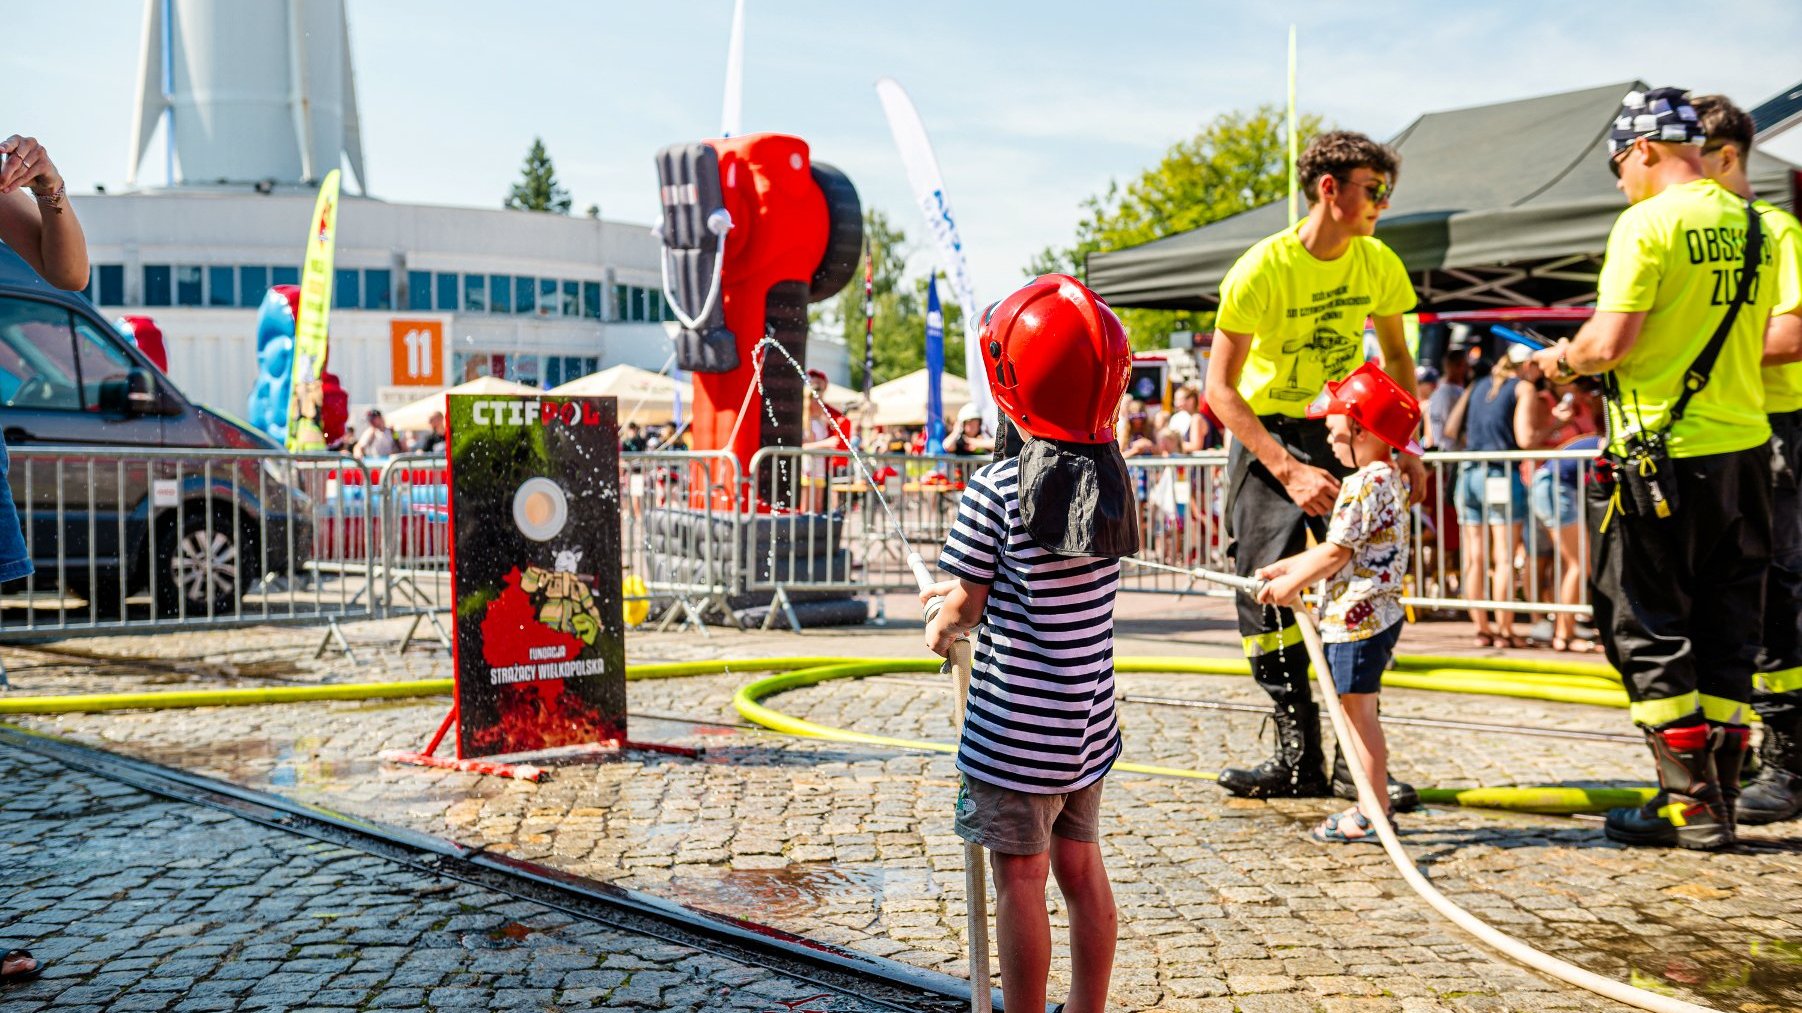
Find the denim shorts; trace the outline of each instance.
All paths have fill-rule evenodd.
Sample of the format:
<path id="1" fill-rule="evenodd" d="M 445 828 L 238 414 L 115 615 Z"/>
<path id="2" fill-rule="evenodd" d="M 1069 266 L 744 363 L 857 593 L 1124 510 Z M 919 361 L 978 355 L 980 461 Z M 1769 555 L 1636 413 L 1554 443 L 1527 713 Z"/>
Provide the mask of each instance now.
<path id="1" fill-rule="evenodd" d="M 1379 693 L 1381 678 L 1392 656 L 1404 623 L 1398 620 L 1387 628 L 1363 640 L 1323 644 L 1325 659 L 1330 669 L 1335 688 L 1340 694 L 1353 693 Z"/>
<path id="2" fill-rule="evenodd" d="M 1554 476 L 1550 468 L 1541 468 L 1535 474 L 1528 494 L 1533 517 L 1542 525 L 1554 532 L 1577 522 L 1579 514 L 1578 482 L 1569 480 L 1554 484 Z"/>
<path id="3" fill-rule="evenodd" d="M 26 546 L 21 525 L 7 478 L 11 465 L 3 443 L 0 442 L 0 582 L 22 578 L 34 572 L 34 567 Z"/>
<path id="4" fill-rule="evenodd" d="M 1465 525 L 1521 523 L 1527 518 L 1527 498 L 1526 489 L 1513 462 L 1490 464 L 1478 462 L 1466 462 L 1461 466 L 1455 494 L 1459 523 Z M 1505 501 L 1491 494 L 1490 479 L 1507 481 Z"/>

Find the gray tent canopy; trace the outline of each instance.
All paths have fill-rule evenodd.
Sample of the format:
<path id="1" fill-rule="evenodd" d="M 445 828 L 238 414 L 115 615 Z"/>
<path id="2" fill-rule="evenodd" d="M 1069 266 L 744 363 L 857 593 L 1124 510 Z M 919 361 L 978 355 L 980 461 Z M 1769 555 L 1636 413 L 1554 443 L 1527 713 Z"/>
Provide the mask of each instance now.
<path id="1" fill-rule="evenodd" d="M 1391 142 L 1403 156 L 1395 199 L 1376 233 L 1398 253 L 1411 274 L 1424 309 L 1450 310 L 1502 306 L 1573 305 L 1591 301 L 1608 230 L 1626 204 L 1607 165 L 1606 135 L 1623 95 L 1643 83 L 1625 83 L 1421 116 Z M 1286 203 L 1281 201 L 1135 247 L 1091 254 L 1087 261 L 1088 284 L 1114 306 L 1189 310 L 1213 308 L 1224 273 L 1249 246 L 1286 225 Z M 1754 188 L 1782 206 L 1793 206 L 1794 165 L 1755 150 L 1749 165 Z"/>

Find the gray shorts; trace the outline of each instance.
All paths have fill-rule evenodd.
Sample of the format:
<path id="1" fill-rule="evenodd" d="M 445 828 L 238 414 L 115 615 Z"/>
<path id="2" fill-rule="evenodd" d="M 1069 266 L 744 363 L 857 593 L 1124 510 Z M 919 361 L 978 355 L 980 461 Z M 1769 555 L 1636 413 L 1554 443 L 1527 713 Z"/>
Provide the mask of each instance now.
<path id="1" fill-rule="evenodd" d="M 1104 777 L 1074 792 L 1062 794 L 1040 794 L 1021 792 L 988 783 L 963 775 L 956 808 L 955 830 L 960 838 L 1001 854 L 1032 855 L 1048 851 L 1052 834 L 1072 841 L 1088 843 L 1099 842 L 1099 813 Z"/>

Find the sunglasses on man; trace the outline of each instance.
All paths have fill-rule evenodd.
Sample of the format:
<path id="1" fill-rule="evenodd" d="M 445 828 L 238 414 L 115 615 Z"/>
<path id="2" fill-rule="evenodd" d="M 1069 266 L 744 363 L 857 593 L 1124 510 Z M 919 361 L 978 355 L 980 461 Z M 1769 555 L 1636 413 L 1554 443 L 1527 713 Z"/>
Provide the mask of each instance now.
<path id="1" fill-rule="evenodd" d="M 1615 179 L 1619 180 L 1621 176 L 1621 166 L 1627 156 L 1633 152 L 1633 146 L 1630 142 L 1609 157 L 1609 168 Z"/>
<path id="2" fill-rule="evenodd" d="M 1371 203 L 1380 204 L 1394 199 L 1395 188 L 1391 184 L 1381 181 L 1356 181 L 1343 177 L 1334 176 L 1343 184 L 1359 186 L 1364 189 Z"/>

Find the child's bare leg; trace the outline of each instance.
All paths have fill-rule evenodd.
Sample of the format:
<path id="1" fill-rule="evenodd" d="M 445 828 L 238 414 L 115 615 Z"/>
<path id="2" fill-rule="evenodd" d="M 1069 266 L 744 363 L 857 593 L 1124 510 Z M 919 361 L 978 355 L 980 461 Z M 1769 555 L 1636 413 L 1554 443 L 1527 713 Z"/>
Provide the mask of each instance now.
<path id="1" fill-rule="evenodd" d="M 1045 901 L 1045 883 L 1050 862 L 1049 851 L 1031 855 L 1011 855 L 991 851 L 991 866 L 996 887 L 997 901 L 995 919 L 996 937 L 1005 1006 L 1009 1009 L 1040 1010 L 1044 1009 L 1051 952 L 1049 917 Z"/>
<path id="2" fill-rule="evenodd" d="M 1379 695 L 1375 693 L 1349 693 L 1341 695 L 1340 699 L 1352 732 L 1352 746 L 1357 760 L 1372 785 L 1381 797 L 1387 783 L 1387 765 L 1386 742 L 1379 718 L 1378 707 Z"/>
<path id="3" fill-rule="evenodd" d="M 1050 845 L 1051 868 L 1068 907 L 1072 966 L 1071 987 L 1064 1013 L 1105 1013 L 1117 939 L 1117 911 L 1098 843 L 1074 841 L 1054 835 Z"/>

